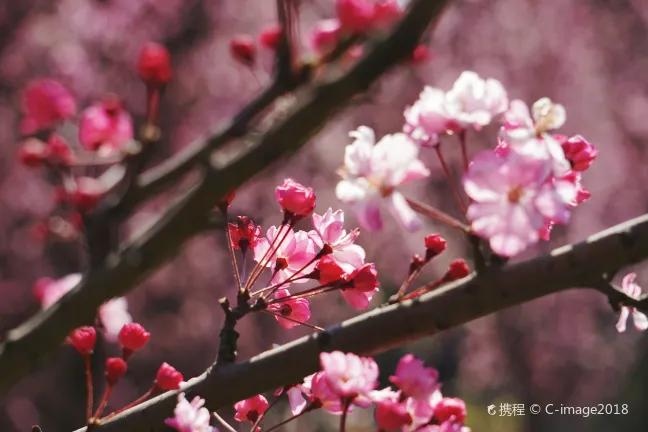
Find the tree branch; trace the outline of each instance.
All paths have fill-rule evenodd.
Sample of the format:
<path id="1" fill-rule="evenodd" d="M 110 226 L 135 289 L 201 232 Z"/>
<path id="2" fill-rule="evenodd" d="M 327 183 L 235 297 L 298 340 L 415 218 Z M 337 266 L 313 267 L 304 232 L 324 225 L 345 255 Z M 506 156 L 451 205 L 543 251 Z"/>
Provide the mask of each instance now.
<path id="1" fill-rule="evenodd" d="M 211 210 L 227 193 L 281 158 L 287 156 L 299 148 L 354 96 L 366 90 L 386 71 L 408 57 L 432 19 L 439 15 L 448 0 L 415 0 L 407 14 L 390 35 L 379 43 L 345 75 L 330 78 L 317 86 L 309 86 L 296 94 L 296 101 L 280 118 L 276 118 L 267 132 L 259 137 L 249 133 L 246 140 L 233 146 L 212 150 L 227 141 L 216 137 L 206 141 L 205 148 L 196 145 L 179 156 L 180 162 L 170 163 L 165 172 L 176 180 L 178 171 L 186 173 L 195 168 L 199 174 L 195 184 L 172 204 L 167 211 L 128 244 L 106 258 L 105 264 L 88 273 L 78 285 L 53 306 L 39 313 L 17 328 L 9 332 L 5 341 L 0 348 L 0 391 L 5 391 L 21 377 L 37 367 L 39 360 L 59 347 L 71 330 L 92 320 L 99 306 L 111 298 L 123 295 L 133 288 L 157 267 L 175 255 L 185 242 L 202 228 Z M 149 184 L 167 183 L 167 177 L 156 178 Z"/>
<path id="2" fill-rule="evenodd" d="M 477 277 L 473 276 L 424 295 L 419 299 L 399 304 L 381 307 L 320 332 L 263 353 L 243 363 L 211 369 L 195 379 L 183 390 L 192 396 L 197 394 L 206 399 L 206 406 L 213 411 L 257 394 L 299 381 L 304 377 L 319 370 L 319 352 L 337 350 L 365 355 L 372 355 L 471 321 L 513 306 L 574 287 L 595 287 L 603 274 L 648 258 L 648 214 L 592 236 L 584 242 L 560 248 L 546 255 L 504 267 L 500 270 Z M 169 392 L 127 411 L 98 428 L 95 432 L 132 432 L 161 430 L 163 419 L 170 416 L 177 401 L 177 392 Z M 75 432 L 86 432 L 84 427 Z M 644 302 L 637 305 L 648 307 Z"/>

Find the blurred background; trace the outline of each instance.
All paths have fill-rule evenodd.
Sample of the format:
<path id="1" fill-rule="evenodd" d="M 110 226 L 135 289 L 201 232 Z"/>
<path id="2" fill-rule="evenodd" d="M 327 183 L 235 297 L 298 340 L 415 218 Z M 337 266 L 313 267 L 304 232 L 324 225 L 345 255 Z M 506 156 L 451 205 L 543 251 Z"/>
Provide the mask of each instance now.
<path id="1" fill-rule="evenodd" d="M 279 163 L 238 190 L 231 213 L 250 216 L 265 229 L 282 218 L 273 197 L 273 188 L 288 176 L 317 189 L 319 214 L 329 207 L 346 209 L 333 194 L 348 132 L 363 124 L 375 128 L 379 136 L 402 129 L 402 110 L 414 101 L 425 84 L 448 90 L 463 69 L 501 80 L 511 96 L 530 103 L 545 95 L 566 106 L 568 115 L 562 134 L 582 134 L 599 148 L 600 156 L 582 181 L 593 197 L 576 210 L 571 225 L 555 229 L 551 241 L 525 253 L 522 259 L 574 241 L 646 212 L 648 117 L 648 2 L 641 0 L 456 0 L 447 8 L 427 42 L 432 54 L 426 63 L 400 67 L 384 77 L 372 91 L 345 110 L 289 162 Z M 54 189 L 42 173 L 16 164 L 21 89 L 33 78 L 54 77 L 73 90 L 82 108 L 108 91 L 122 96 L 126 107 L 141 123 L 146 94 L 133 69 L 141 44 L 154 39 L 171 49 L 176 75 L 165 96 L 161 116 L 163 135 L 157 160 L 170 156 L 215 124 L 238 111 L 260 88 L 251 71 L 233 61 L 229 54 L 229 39 L 238 32 L 257 35 L 264 26 L 275 22 L 274 2 L 266 0 L 3 0 L 0 8 L 0 333 L 13 328 L 40 308 L 31 290 L 37 277 L 60 277 L 80 270 L 82 249 L 78 243 L 39 239 L 32 226 L 46 219 L 54 208 Z M 377 357 L 385 380 L 405 352 L 414 352 L 440 371 L 444 394 L 463 398 L 468 405 L 468 424 L 475 432 L 646 431 L 648 426 L 648 359 L 648 338 L 637 333 L 631 324 L 623 336 L 615 332 L 616 315 L 601 295 L 586 290 L 574 290 L 525 304 Z M 161 362 L 167 361 L 189 378 L 202 372 L 215 358 L 222 315 L 216 299 L 234 293 L 232 272 L 225 249 L 224 234 L 211 232 L 190 241 L 171 261 L 128 297 L 131 315 L 153 333 L 148 345 L 129 362 L 130 370 L 112 396 L 109 411 L 130 402 L 148 389 Z M 39 423 L 45 432 L 71 431 L 83 425 L 85 389 L 82 360 L 70 347 L 65 347 L 0 398 L 0 430 L 24 432 Z M 423 253 L 423 235 L 441 231 L 451 247 L 424 273 L 421 282 L 442 274 L 448 262 L 469 252 L 460 235 L 431 222 L 418 234 L 405 234 L 390 218 L 383 233 L 360 236 L 358 240 L 379 270 L 383 290 L 373 303 L 378 304 L 394 292 L 405 276 L 412 253 Z M 284 343 L 310 332 L 306 329 L 284 330 L 269 316 L 250 316 L 241 323 L 240 359 L 249 358 L 276 343 Z M 407 192 L 455 215 L 453 200 L 433 153 L 422 155 L 432 170 L 431 178 L 413 185 Z M 589 416 L 530 415 L 529 404 L 581 405 L 629 404 L 629 416 Z M 357 314 L 337 294 L 314 299 L 312 323 L 324 327 Z M 317 20 L 334 17 L 332 0 L 303 0 L 300 26 L 306 48 L 309 31 Z M 285 431 L 337 431 L 337 417 L 315 412 L 285 427 Z M 468 135 L 470 153 L 495 146 L 495 127 Z M 486 406 L 499 403 L 526 404 L 526 415 L 511 417 L 488 416 Z M 350 431 L 374 431 L 371 412 L 356 411 L 350 418 Z M 261 50 L 256 75 L 263 85 L 269 81 L 273 53 Z M 458 176 L 461 154 L 452 136 L 442 146 Z M 100 366 L 118 347 L 104 342 L 93 360 Z M 636 268 L 639 283 L 648 286 L 646 266 Z M 287 406 L 279 406 L 270 417 L 278 420 L 288 415 Z M 357 225 L 349 212 L 348 227 Z M 221 410 L 231 420 L 232 410 Z"/>

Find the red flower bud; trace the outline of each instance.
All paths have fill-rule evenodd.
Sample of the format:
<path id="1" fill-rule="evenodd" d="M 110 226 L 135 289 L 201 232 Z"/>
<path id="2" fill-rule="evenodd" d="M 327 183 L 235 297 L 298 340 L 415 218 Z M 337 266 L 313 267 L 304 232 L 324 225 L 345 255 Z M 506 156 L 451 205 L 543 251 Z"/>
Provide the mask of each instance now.
<path id="1" fill-rule="evenodd" d="M 139 55 L 137 66 L 137 70 L 140 77 L 148 86 L 161 86 L 166 84 L 171 81 L 173 74 L 171 66 L 171 59 L 169 51 L 161 44 L 151 42 L 144 45 Z"/>
<path id="2" fill-rule="evenodd" d="M 115 385 L 116 383 L 127 370 L 127 365 L 125 361 L 121 358 L 108 358 L 106 362 L 106 369 L 105 374 L 108 385 L 111 386 Z"/>
<path id="3" fill-rule="evenodd" d="M 70 194 L 68 198 L 71 204 L 75 206 L 82 211 L 90 211 L 95 207 L 103 196 L 104 190 L 100 182 L 96 179 L 89 177 L 81 177 L 77 179 L 76 189 Z"/>
<path id="4" fill-rule="evenodd" d="M 232 57 L 237 61 L 247 66 L 252 66 L 256 59 L 256 48 L 253 36 L 247 35 L 238 35 L 232 38 L 230 42 L 230 52 Z"/>
<path id="5" fill-rule="evenodd" d="M 246 250 L 251 247 L 255 246 L 261 233 L 261 227 L 254 224 L 252 220 L 244 216 L 239 216 L 237 223 L 229 223 L 228 227 L 231 238 L 232 246 L 235 249 Z"/>
<path id="6" fill-rule="evenodd" d="M 410 58 L 410 63 L 414 64 L 418 64 L 423 63 L 429 60 L 431 56 L 431 52 L 427 46 L 421 44 L 414 49 Z"/>
<path id="7" fill-rule="evenodd" d="M 180 383 L 184 381 L 182 374 L 170 365 L 165 362 L 160 367 L 157 373 L 156 378 L 155 385 L 161 390 L 165 391 L 176 390 L 180 388 Z"/>
<path id="8" fill-rule="evenodd" d="M 352 272 L 350 276 L 350 284 L 356 289 L 362 292 L 371 292 L 375 290 L 379 285 L 377 278 L 377 271 L 374 263 L 369 263 L 371 264 L 366 264 L 362 267 Z"/>
<path id="9" fill-rule="evenodd" d="M 286 213 L 299 217 L 303 217 L 308 215 L 314 210 L 316 201 L 316 196 L 312 188 L 308 187 L 308 188 L 290 179 L 285 179 L 282 185 L 277 187 L 275 190 L 276 200 Z"/>
<path id="10" fill-rule="evenodd" d="M 146 331 L 144 327 L 137 323 L 128 323 L 123 326 L 119 332 L 118 339 L 124 351 L 124 358 L 127 358 L 131 353 L 140 349 L 144 346 L 149 339 L 151 335 L 150 333 Z"/>
<path id="11" fill-rule="evenodd" d="M 442 238 L 439 234 L 433 234 L 425 237 L 425 241 L 426 253 L 425 260 L 429 261 L 436 256 L 442 253 L 446 249 L 447 245 L 446 240 Z"/>
<path id="12" fill-rule="evenodd" d="M 58 134 L 52 133 L 47 141 L 49 153 L 48 157 L 50 162 L 55 165 L 62 165 L 67 166 L 72 162 L 73 158 L 72 153 L 65 139 Z"/>
<path id="13" fill-rule="evenodd" d="M 453 281 L 464 278 L 470 274 L 469 268 L 464 259 L 458 259 L 451 262 L 448 270 L 444 276 L 444 281 L 447 282 Z"/>
<path id="14" fill-rule="evenodd" d="M 67 339 L 68 343 L 72 344 L 78 352 L 82 355 L 88 355 L 92 354 L 94 347 L 96 343 L 96 331 L 94 327 L 88 326 L 83 326 L 85 327 L 80 327 L 72 331 L 72 332 Z"/>
<path id="15" fill-rule="evenodd" d="M 267 27 L 262 30 L 259 36 L 259 41 L 261 45 L 269 49 L 274 50 L 278 48 L 280 42 L 282 30 L 281 26 L 277 24 L 274 24 Z"/>
<path id="16" fill-rule="evenodd" d="M 30 167 L 39 167 L 46 160 L 49 155 L 49 148 L 44 142 L 35 138 L 31 138 L 26 140 L 22 143 L 18 152 L 18 159 L 21 164 Z"/>
<path id="17" fill-rule="evenodd" d="M 441 424 L 449 420 L 454 417 L 453 422 L 462 423 L 466 420 L 466 407 L 463 400 L 456 398 L 451 398 L 445 397 L 435 406 L 433 417 Z"/>

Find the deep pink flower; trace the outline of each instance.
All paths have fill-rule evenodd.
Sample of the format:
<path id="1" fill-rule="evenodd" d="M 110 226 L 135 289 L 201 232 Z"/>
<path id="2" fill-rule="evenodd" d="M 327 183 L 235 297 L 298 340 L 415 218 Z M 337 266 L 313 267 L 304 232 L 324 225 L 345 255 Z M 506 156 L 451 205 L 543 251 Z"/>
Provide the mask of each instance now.
<path id="1" fill-rule="evenodd" d="M 88 326 L 84 326 L 73 330 L 67 338 L 68 343 L 74 346 L 75 349 L 82 355 L 86 356 L 92 354 L 96 343 L 96 331 L 94 327 Z"/>
<path id="2" fill-rule="evenodd" d="M 574 171 L 570 171 L 568 174 L 561 178 L 553 180 L 555 186 L 563 198 L 566 204 L 574 207 L 582 203 L 591 197 L 591 193 L 582 186 L 581 179 L 581 173 Z"/>
<path id="3" fill-rule="evenodd" d="M 377 365 L 373 359 L 364 357 L 359 357 L 352 353 L 343 353 L 339 351 L 335 351 L 330 353 L 320 353 L 320 360 L 321 366 L 331 390 L 340 398 L 351 398 L 354 404 L 363 407 L 368 407 L 371 403 L 369 397 L 369 393 L 376 388 L 379 370 Z"/>
<path id="4" fill-rule="evenodd" d="M 304 299 L 290 299 L 283 302 L 272 304 L 268 306 L 268 310 L 274 311 L 282 316 L 274 315 L 280 325 L 287 329 L 291 329 L 299 325 L 298 323 L 282 317 L 287 317 L 300 322 L 305 322 L 311 317 L 311 313 L 308 300 Z M 278 289 L 274 298 L 279 299 L 290 296 L 290 292 L 286 289 Z"/>
<path id="5" fill-rule="evenodd" d="M 268 230 L 265 238 L 260 238 L 254 248 L 254 259 L 265 267 L 269 267 L 273 270 L 278 270 L 275 276 L 272 280 L 273 284 L 282 282 L 294 275 L 295 277 L 307 275 L 315 268 L 316 262 L 313 260 L 317 253 L 315 245 L 306 232 L 302 231 L 295 232 L 286 225 L 282 225 L 279 229 L 272 225 Z M 261 264 L 261 260 L 274 241 L 276 236 L 278 240 Z M 294 283 L 300 283 L 307 282 L 307 279 L 294 279 Z M 281 240 L 285 234 L 285 239 Z M 301 268 L 305 269 L 300 272 Z"/>
<path id="6" fill-rule="evenodd" d="M 413 398 L 422 400 L 427 399 L 439 389 L 438 377 L 438 373 L 433 367 L 426 367 L 422 361 L 411 354 L 407 354 L 401 358 L 398 364 L 394 375 L 389 378 L 389 381 L 397 386 L 406 395 Z"/>
<path id="7" fill-rule="evenodd" d="M 277 24 L 272 24 L 262 29 L 259 35 L 259 41 L 261 45 L 269 49 L 274 50 L 278 48 L 280 41 L 282 30 L 281 26 Z"/>
<path id="8" fill-rule="evenodd" d="M 338 281 L 348 280 L 348 274 L 344 272 L 342 268 L 330 255 L 326 255 L 319 260 L 316 267 L 319 272 L 319 276 L 318 281 L 322 284 L 326 284 Z"/>
<path id="9" fill-rule="evenodd" d="M 414 231 L 421 226 L 421 221 L 397 188 L 411 181 L 427 177 L 431 173 L 418 158 L 419 147 L 404 134 L 385 135 L 376 145 L 374 131 L 366 126 L 362 126 L 349 134 L 355 141 L 345 148 L 344 179 L 339 182 L 336 188 L 336 195 L 341 201 L 352 205 L 362 226 L 370 230 L 380 230 L 383 226 L 380 210 L 381 206 L 386 206 L 408 231 Z"/>
<path id="10" fill-rule="evenodd" d="M 248 399 L 238 402 L 233 406 L 236 412 L 234 419 L 240 422 L 248 421 L 253 424 L 254 424 L 260 415 L 268 409 L 269 403 L 263 395 L 257 395 Z"/>
<path id="11" fill-rule="evenodd" d="M 621 309 L 621 313 L 618 321 L 616 327 L 619 333 L 625 332 L 627 319 L 631 313 L 636 330 L 640 331 L 645 331 L 648 327 L 648 317 L 634 307 L 622 306 Z M 641 297 L 642 288 L 635 283 L 636 273 L 629 273 L 623 278 L 622 285 L 622 290 L 629 298 L 637 299 Z"/>
<path id="12" fill-rule="evenodd" d="M 284 180 L 283 184 L 275 188 L 275 196 L 277 201 L 282 208 L 291 215 L 298 217 L 304 217 L 308 215 L 314 210 L 316 202 L 316 196 L 312 188 L 304 186 L 289 178 Z"/>
<path id="13" fill-rule="evenodd" d="M 405 404 L 399 401 L 399 393 L 390 391 L 392 395 L 389 397 L 385 397 L 378 400 L 372 397 L 376 405 L 375 417 L 376 422 L 380 429 L 388 431 L 397 429 L 400 430 L 406 426 L 411 424 L 413 420 Z"/>
<path id="14" fill-rule="evenodd" d="M 433 234 L 425 237 L 424 242 L 425 242 L 426 252 L 425 260 L 428 261 L 440 254 L 446 249 L 447 245 L 447 241 L 438 234 Z"/>
<path id="15" fill-rule="evenodd" d="M 332 414 L 340 415 L 342 412 L 342 401 L 339 395 L 332 388 L 326 376 L 326 372 L 320 371 L 313 375 L 311 381 L 311 398 L 312 402 L 320 404 L 322 408 Z M 349 412 L 352 411 L 350 407 Z"/>
<path id="16" fill-rule="evenodd" d="M 112 342 L 116 341 L 118 333 L 124 325 L 132 321 L 131 315 L 127 312 L 127 302 L 125 298 L 121 297 L 110 300 L 102 305 L 99 309 L 98 313 L 102 325 L 104 337 L 108 340 Z M 47 309 L 55 303 L 65 294 L 81 282 L 82 275 L 78 273 L 71 274 L 56 280 L 45 278 L 39 279 L 34 286 L 34 294 L 41 304 L 42 309 Z"/>
<path id="17" fill-rule="evenodd" d="M 180 389 L 180 385 L 184 380 L 183 375 L 168 363 L 164 362 L 157 371 L 155 383 L 156 387 L 163 391 L 167 391 Z"/>
<path id="18" fill-rule="evenodd" d="M 366 309 L 374 294 L 378 291 L 379 283 L 377 279 L 377 271 L 374 263 L 369 263 L 358 269 L 343 278 L 349 281 L 344 285 L 341 293 L 346 302 L 351 306 L 357 309 Z"/>
<path id="19" fill-rule="evenodd" d="M 79 141 L 85 148 L 91 151 L 98 151 L 104 154 L 112 154 L 123 149 L 123 147 L 133 140 L 133 125 L 131 116 L 122 106 L 120 101 L 115 97 L 108 97 L 103 100 L 85 109 L 82 114 L 79 125 Z"/>
<path id="20" fill-rule="evenodd" d="M 56 133 L 52 133 L 49 137 L 47 142 L 48 148 L 48 159 L 51 164 L 67 166 L 73 161 L 73 157 L 72 152 L 66 140 Z"/>
<path id="21" fill-rule="evenodd" d="M 436 406 L 434 412 L 434 417 L 439 423 L 443 423 L 447 421 L 451 421 L 459 423 L 464 423 L 466 416 L 466 407 L 463 400 L 456 398 L 450 398 L 444 397 Z"/>
<path id="22" fill-rule="evenodd" d="M 175 429 L 179 432 L 219 432 L 209 425 L 211 417 L 209 410 L 204 407 L 205 400 L 197 396 L 189 403 L 185 397 L 185 393 L 178 394 L 178 402 L 174 410 L 174 417 L 165 419 L 165 424 L 170 427 Z"/>
<path id="23" fill-rule="evenodd" d="M 557 139 L 561 144 L 561 145 L 567 159 L 570 162 L 572 170 L 582 172 L 587 170 L 592 164 L 600 152 L 583 137 L 579 135 L 576 135 L 568 139 L 564 140 Z"/>
<path id="24" fill-rule="evenodd" d="M 327 20 L 317 21 L 311 34 L 311 41 L 313 49 L 320 54 L 326 53 L 332 50 L 338 43 L 340 36 L 340 21 L 336 19 L 329 19 Z"/>
<path id="25" fill-rule="evenodd" d="M 437 405 L 443 398 L 441 391 L 437 389 L 425 397 L 410 397 L 405 400 L 405 404 L 409 413 L 412 418 L 412 423 L 408 429 L 408 431 L 419 431 L 421 427 L 431 422 Z"/>
<path id="26" fill-rule="evenodd" d="M 544 225 L 547 218 L 555 222 L 566 223 L 570 215 L 566 202 L 568 189 L 565 184 L 559 189 L 551 182 L 547 182 L 549 174 L 547 167 L 548 160 L 520 154 L 513 150 L 505 157 L 499 157 L 492 151 L 479 153 L 471 163 L 462 183 L 467 194 L 473 201 L 467 212 L 474 233 L 489 240 L 491 247 L 496 254 L 510 257 L 523 251 L 528 245 L 536 243 L 539 238 L 538 232 Z"/>
<path id="27" fill-rule="evenodd" d="M 392 25 L 396 23 L 403 14 L 403 9 L 397 0 L 379 0 L 375 3 L 371 28 L 380 31 L 389 29 Z"/>
<path id="28" fill-rule="evenodd" d="M 255 247 L 261 234 L 261 226 L 255 226 L 254 222 L 245 216 L 239 216 L 236 223 L 229 223 L 228 227 L 231 238 L 232 246 L 234 249 L 247 250 Z"/>
<path id="29" fill-rule="evenodd" d="M 344 214 L 342 210 L 337 210 L 334 213 L 330 207 L 324 215 L 319 215 L 315 213 L 312 214 L 314 230 L 309 232 L 309 235 L 315 244 L 317 251 L 321 250 L 325 245 L 329 245 L 332 250 L 331 257 L 345 272 L 349 273 L 363 265 L 365 258 L 365 252 L 363 248 L 357 245 L 353 244 L 359 233 L 358 229 L 348 232 L 344 229 Z"/>
<path id="30" fill-rule="evenodd" d="M 368 0 L 336 0 L 336 7 L 337 15 L 341 25 L 342 30 L 350 33 L 361 34 L 367 32 L 373 24 L 374 18 L 374 5 L 372 1 Z"/>
<path id="31" fill-rule="evenodd" d="M 17 154 L 18 160 L 23 165 L 30 167 L 39 167 L 49 158 L 49 148 L 46 143 L 36 138 L 28 138 L 22 142 Z"/>
<path id="32" fill-rule="evenodd" d="M 137 66 L 137 70 L 140 77 L 148 86 L 161 86 L 166 84 L 171 81 L 173 74 L 171 64 L 171 57 L 167 48 L 160 44 L 152 42 L 148 42 L 143 46 L 138 58 Z"/>
<path id="33" fill-rule="evenodd" d="M 26 134 L 32 134 L 44 129 L 50 129 L 62 122 L 73 117 L 77 109 L 76 101 L 70 92 L 62 85 L 58 82 L 52 79 L 41 79 L 30 82 L 22 92 L 21 108 L 24 116 L 21 122 L 20 127 L 21 133 Z"/>

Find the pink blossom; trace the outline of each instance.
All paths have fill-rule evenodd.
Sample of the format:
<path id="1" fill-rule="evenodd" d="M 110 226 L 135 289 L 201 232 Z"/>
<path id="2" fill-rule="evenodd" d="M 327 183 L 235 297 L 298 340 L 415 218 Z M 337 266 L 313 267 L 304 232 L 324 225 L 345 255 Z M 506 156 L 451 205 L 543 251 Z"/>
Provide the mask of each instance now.
<path id="1" fill-rule="evenodd" d="M 312 394 L 311 388 L 312 386 L 312 381 L 315 373 L 304 378 L 303 383 L 301 384 L 290 386 L 286 391 L 291 411 L 294 416 L 302 412 L 306 407 L 308 403 L 304 396 L 305 395 L 310 398 Z"/>
<path id="2" fill-rule="evenodd" d="M 496 254 L 510 257 L 523 251 L 528 245 L 536 243 L 539 238 L 538 232 L 544 225 L 546 219 L 566 224 L 570 215 L 565 201 L 566 197 L 548 180 L 547 160 L 532 157 L 511 152 L 503 158 L 490 151 L 479 153 L 472 162 L 463 180 L 463 185 L 466 192 L 473 201 L 467 212 L 474 233 L 489 240 L 491 247 Z M 562 189 L 567 189 L 565 184 Z"/>
<path id="3" fill-rule="evenodd" d="M 283 184 L 275 189 L 276 200 L 283 209 L 291 215 L 302 217 L 306 216 L 312 212 L 315 208 L 316 196 L 312 188 L 304 186 L 289 178 L 284 180 Z"/>
<path id="4" fill-rule="evenodd" d="M 422 361 L 411 354 L 407 354 L 400 359 L 394 375 L 389 378 L 390 382 L 396 385 L 407 396 L 418 399 L 424 399 L 428 398 L 439 388 L 438 379 L 438 373 L 434 368 L 426 367 Z"/>
<path id="5" fill-rule="evenodd" d="M 388 430 L 401 429 L 411 424 L 413 420 L 405 403 L 400 401 L 400 392 L 394 392 L 389 387 L 381 391 L 376 391 L 372 392 L 372 399 L 376 405 L 375 416 L 376 423 L 381 430 Z"/>
<path id="6" fill-rule="evenodd" d="M 365 252 L 363 248 L 357 245 L 353 244 L 359 234 L 359 230 L 355 229 L 347 233 L 344 227 L 344 214 L 342 210 L 337 210 L 334 213 L 330 207 L 324 215 L 313 214 L 313 225 L 315 230 L 309 232 L 310 237 L 316 245 L 316 250 L 321 250 L 325 244 L 330 246 L 332 250 L 331 257 L 345 272 L 349 273 L 363 265 L 365 258 Z"/>
<path id="7" fill-rule="evenodd" d="M 120 331 L 124 325 L 132 322 L 132 318 L 127 309 L 127 302 L 125 298 L 121 297 L 110 300 L 100 307 L 98 312 L 105 338 L 112 342 L 116 342 Z M 43 310 L 48 308 L 58 301 L 63 295 L 79 284 L 82 278 L 81 274 L 76 273 L 68 275 L 60 279 L 56 280 L 45 278 L 37 281 L 34 288 L 34 292 L 37 298 L 40 302 Z"/>
<path id="8" fill-rule="evenodd" d="M 294 282 L 299 283 L 308 282 L 304 279 L 295 279 L 299 276 L 303 276 L 309 274 L 315 267 L 316 263 L 314 259 L 318 252 L 315 245 L 306 232 L 302 231 L 295 232 L 285 224 L 278 228 L 272 225 L 268 230 L 265 238 L 260 238 L 253 249 L 254 253 L 254 259 L 262 265 L 278 271 L 272 280 L 273 284 L 283 282 L 295 274 Z M 277 241 L 273 247 L 261 264 L 262 259 L 272 244 L 276 237 Z"/>
<path id="9" fill-rule="evenodd" d="M 233 249 L 239 249 L 246 252 L 250 247 L 254 249 L 261 234 L 261 226 L 255 226 L 254 222 L 245 216 L 239 216 L 237 222 L 228 224 L 228 228 L 231 239 Z"/>
<path id="10" fill-rule="evenodd" d="M 412 418 L 412 423 L 408 429 L 408 431 L 419 431 L 419 428 L 429 423 L 432 419 L 437 405 L 443 398 L 441 391 L 437 389 L 427 396 L 418 398 L 414 397 L 410 397 L 405 400 L 405 404 L 409 413 Z"/>
<path id="11" fill-rule="evenodd" d="M 447 421 L 451 421 L 459 423 L 464 423 L 466 416 L 466 406 L 463 400 L 456 398 L 450 398 L 444 397 L 436 406 L 434 412 L 434 417 L 439 423 L 443 423 Z"/>
<path id="12" fill-rule="evenodd" d="M 378 290 L 379 284 L 377 280 L 377 271 L 374 263 L 369 263 L 360 268 L 355 270 L 350 274 L 343 277 L 344 279 L 350 281 L 343 285 L 341 293 L 346 302 L 351 306 L 357 309 L 366 309 L 373 296 Z"/>
<path id="13" fill-rule="evenodd" d="M 279 303 L 275 303 L 268 306 L 268 310 L 274 311 L 282 316 L 274 315 L 280 325 L 287 329 L 291 329 L 299 325 L 298 323 L 282 317 L 287 317 L 300 322 L 306 322 L 311 317 L 311 313 L 308 300 L 304 299 L 290 299 Z M 290 296 L 290 292 L 286 289 L 278 289 L 274 298 L 279 299 Z"/>
<path id="14" fill-rule="evenodd" d="M 52 79 L 41 79 L 30 82 L 22 92 L 21 108 L 25 117 L 21 120 L 20 128 L 22 134 L 32 134 L 41 130 L 53 128 L 62 122 L 73 117 L 77 109 L 76 101 L 70 92 L 62 85 L 58 82 Z"/>
<path id="15" fill-rule="evenodd" d="M 576 135 L 568 139 L 563 139 L 564 137 L 558 137 L 557 140 L 560 143 L 565 154 L 566 159 L 570 162 L 572 170 L 582 172 L 587 170 L 592 164 L 600 152 L 583 137 L 579 135 Z"/>
<path id="16" fill-rule="evenodd" d="M 329 19 L 327 20 L 323 20 L 316 23 L 311 35 L 311 41 L 313 49 L 320 54 L 326 53 L 332 50 L 338 43 L 340 36 L 340 22 L 336 19 Z"/>
<path id="17" fill-rule="evenodd" d="M 436 146 L 439 142 L 439 136 L 449 131 L 455 130 L 459 127 L 454 121 L 446 106 L 446 94 L 442 90 L 428 86 L 426 86 L 420 94 L 418 99 L 412 106 L 407 108 L 404 113 L 405 123 L 403 130 L 408 135 L 418 144 L 424 146 Z"/>
<path id="18" fill-rule="evenodd" d="M 257 395 L 248 399 L 238 402 L 233 406 L 236 412 L 234 419 L 240 422 L 248 421 L 254 424 L 260 415 L 268 409 L 269 403 L 263 395 Z"/>
<path id="19" fill-rule="evenodd" d="M 339 415 L 342 413 L 342 401 L 340 397 L 332 388 L 326 376 L 325 372 L 321 371 L 313 375 L 311 382 L 311 398 L 313 402 L 320 404 L 322 408 L 332 414 Z M 348 410 L 350 413 L 351 409 Z"/>
<path id="20" fill-rule="evenodd" d="M 643 313 L 639 311 L 634 307 L 622 306 L 620 317 L 616 325 L 616 327 L 619 333 L 625 332 L 627 320 L 631 313 L 636 330 L 640 331 L 645 331 L 648 327 L 648 317 Z M 640 299 L 642 290 L 639 285 L 635 283 L 636 273 L 633 272 L 626 275 L 622 281 L 622 291 L 629 297 L 633 299 Z"/>
<path id="21" fill-rule="evenodd" d="M 99 151 L 103 153 L 110 154 L 119 151 L 133 139 L 133 125 L 131 116 L 122 106 L 120 101 L 115 97 L 109 97 L 85 109 L 81 116 L 79 127 L 79 142 L 87 149 L 93 151 Z"/>
<path id="22" fill-rule="evenodd" d="M 341 25 L 341 30 L 352 33 L 361 34 L 367 32 L 373 24 L 374 16 L 374 5 L 372 1 L 368 0 L 336 0 L 336 7 L 337 15 Z"/>
<path id="23" fill-rule="evenodd" d="M 427 177 L 431 173 L 418 158 L 419 147 L 404 134 L 385 135 L 376 145 L 374 131 L 368 127 L 362 126 L 349 135 L 356 140 L 345 148 L 344 179 L 339 182 L 336 188 L 336 195 L 341 201 L 352 205 L 362 226 L 370 230 L 380 230 L 383 224 L 380 212 L 381 206 L 385 205 L 407 230 L 413 231 L 421 227 L 421 222 L 404 197 L 396 188 L 411 181 Z"/>
<path id="24" fill-rule="evenodd" d="M 389 29 L 392 25 L 396 23 L 403 14 L 403 9 L 397 0 L 379 0 L 375 3 L 371 29 L 380 31 Z"/>
<path id="25" fill-rule="evenodd" d="M 339 351 L 335 351 L 330 353 L 320 353 L 320 360 L 321 366 L 331 390 L 341 399 L 351 398 L 354 404 L 363 407 L 368 407 L 371 403 L 369 397 L 369 393 L 377 387 L 377 382 L 379 370 L 377 365 L 373 359 L 364 357 L 359 357 L 352 353 L 343 353 Z"/>
<path id="26" fill-rule="evenodd" d="M 445 107 L 451 118 L 462 128 L 472 127 L 478 130 L 491 123 L 492 118 L 506 111 L 508 107 L 508 96 L 500 81 L 490 78 L 483 80 L 476 72 L 464 71 L 455 82 L 452 88 L 445 96 Z"/>
<path id="27" fill-rule="evenodd" d="M 559 142 L 547 132 L 560 127 L 564 124 L 566 117 L 565 110 L 562 105 L 553 103 L 549 98 L 542 98 L 534 103 L 532 107 L 533 118 L 526 104 L 520 100 L 511 101 L 509 109 L 503 116 L 505 123 L 501 130 L 500 135 L 508 145 L 516 149 L 519 153 L 547 160 L 551 162 L 550 168 L 554 176 L 561 177 L 568 173 L 571 167 Z"/>
<path id="28" fill-rule="evenodd" d="M 189 403 L 185 397 L 185 393 L 178 394 L 178 402 L 174 410 L 174 417 L 165 419 L 166 425 L 180 432 L 219 432 L 209 425 L 211 417 L 209 410 L 204 407 L 205 400 L 197 396 Z"/>

